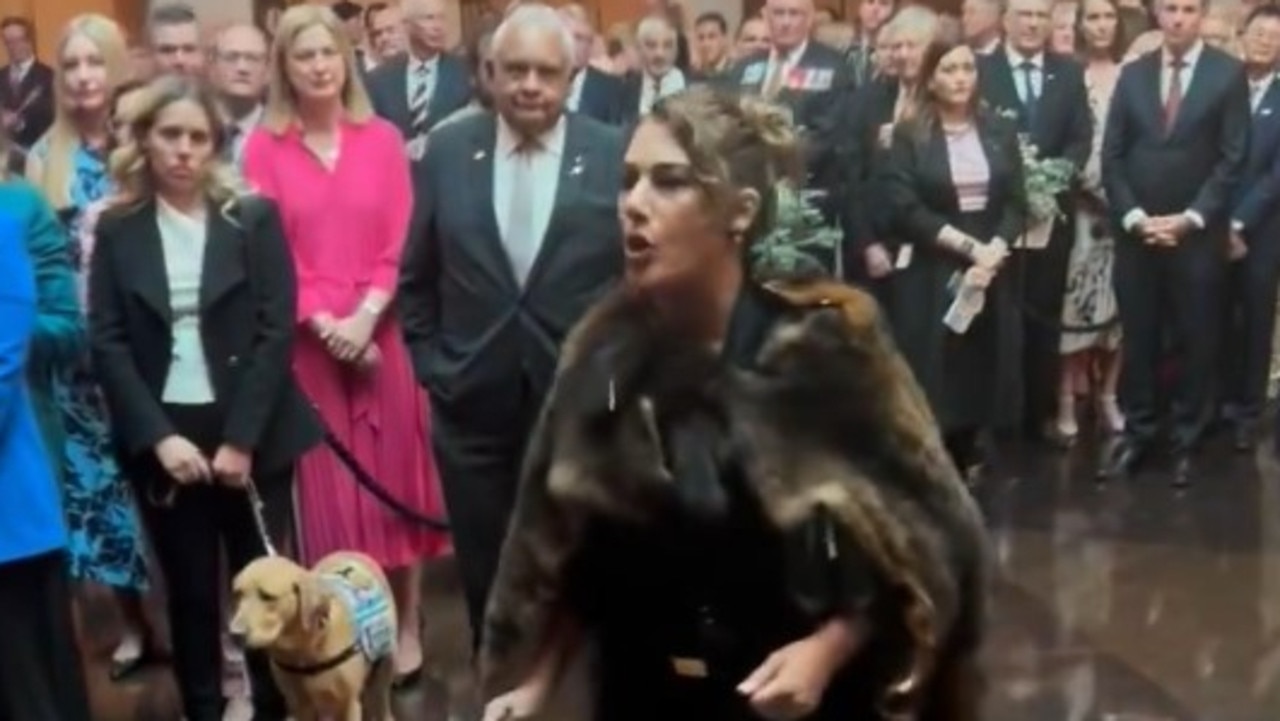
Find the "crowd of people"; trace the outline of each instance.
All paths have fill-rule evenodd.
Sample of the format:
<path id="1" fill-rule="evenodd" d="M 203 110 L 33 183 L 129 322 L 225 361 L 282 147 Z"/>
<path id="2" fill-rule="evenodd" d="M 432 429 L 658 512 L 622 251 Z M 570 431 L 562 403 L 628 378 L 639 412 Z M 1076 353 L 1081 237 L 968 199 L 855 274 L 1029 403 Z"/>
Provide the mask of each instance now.
<path id="1" fill-rule="evenodd" d="M 209 27 L 185 4 L 155 7 L 138 44 L 101 14 L 72 18 L 42 65 L 27 19 L 0 21 L 10 63 L 0 71 L 0 112 L 7 169 L 0 185 L 0 238 L 2 417 L 0 513 L 0 719 L 90 719 L 70 615 L 73 582 L 111 588 L 127 622 L 110 671 L 120 681 L 169 654 L 188 721 L 223 719 L 227 576 L 272 546 L 310 563 L 337 549 L 364 551 L 388 570 L 400 615 L 393 663 L 399 688 L 421 678 L 421 567 L 444 553 L 456 555 L 477 651 L 488 677 L 515 674 L 486 717 L 525 717 L 541 707 L 586 631 L 597 637 L 599 713 L 618 721 L 690 708 L 689 718 L 843 718 L 898 704 L 923 719 L 973 719 L 985 578 L 982 528 L 962 480 L 982 473 L 995 439 L 1014 434 L 1072 447 L 1087 414 L 1104 437 L 1099 476 L 1133 476 L 1167 446 L 1175 486 L 1194 481 L 1198 448 L 1220 426 L 1240 451 L 1255 447 L 1266 402 L 1280 269 L 1280 8 L 1199 0 L 965 0 L 959 18 L 894 0 L 863 0 L 851 22 L 809 0 L 769 0 L 735 29 L 715 11 L 690 19 L 665 0 L 625 27 L 598 28 L 586 7 L 513 1 L 451 42 L 444 0 L 295 5 L 264 24 Z M 246 658 L 255 719 L 286 718 L 264 657 Z M 172 647 L 167 655 L 141 608 L 147 589 L 163 580 Z M 363 472 L 398 502 L 390 505 L 355 482 Z M 248 501 L 250 488 L 264 501 L 265 538 Z M 448 516 L 447 536 L 414 518 Z"/>

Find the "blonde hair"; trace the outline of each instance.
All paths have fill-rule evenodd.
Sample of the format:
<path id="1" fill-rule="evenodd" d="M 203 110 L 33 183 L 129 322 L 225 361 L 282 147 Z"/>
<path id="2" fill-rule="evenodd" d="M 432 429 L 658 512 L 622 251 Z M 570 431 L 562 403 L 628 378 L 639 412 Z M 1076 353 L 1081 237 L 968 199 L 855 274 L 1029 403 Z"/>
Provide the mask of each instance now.
<path id="1" fill-rule="evenodd" d="M 344 62 L 346 77 L 341 93 L 341 99 L 347 120 L 362 124 L 374 117 L 372 106 L 360 77 L 352 47 L 339 20 L 329 7 L 306 4 L 292 6 L 283 13 L 278 23 L 272 45 L 268 97 L 262 124 L 272 133 L 283 134 L 295 123 L 297 116 L 296 94 L 288 78 L 287 68 L 289 52 L 300 34 L 316 26 L 326 29 L 337 46 Z"/>
<path id="2" fill-rule="evenodd" d="M 131 207 L 150 200 L 156 192 L 151 166 L 144 144 L 162 111 L 174 103 L 186 100 L 199 105 L 208 120 L 213 141 L 212 153 L 204 178 L 204 193 L 218 205 L 224 206 L 246 192 L 238 174 L 221 159 L 227 140 L 217 103 L 211 91 L 197 80 L 175 75 L 162 76 L 139 88 L 128 99 L 128 137 L 111 155 L 109 167 L 117 189 L 111 201 L 112 207 Z"/>
<path id="3" fill-rule="evenodd" d="M 65 208 L 71 204 L 70 191 L 73 170 L 73 156 L 82 139 L 71 119 L 65 96 L 65 75 L 61 61 L 55 63 L 54 91 L 56 100 L 54 121 L 44 137 L 46 147 L 42 158 L 36 158 L 40 168 L 39 177 L 31 178 L 55 208 Z M 60 59 L 70 41 L 77 37 L 84 37 L 94 44 L 103 57 L 107 74 L 106 98 L 110 98 L 115 89 L 130 77 L 130 65 L 126 40 L 120 28 L 112 19 L 99 14 L 91 13 L 76 16 L 67 23 L 59 40 L 55 57 Z"/>

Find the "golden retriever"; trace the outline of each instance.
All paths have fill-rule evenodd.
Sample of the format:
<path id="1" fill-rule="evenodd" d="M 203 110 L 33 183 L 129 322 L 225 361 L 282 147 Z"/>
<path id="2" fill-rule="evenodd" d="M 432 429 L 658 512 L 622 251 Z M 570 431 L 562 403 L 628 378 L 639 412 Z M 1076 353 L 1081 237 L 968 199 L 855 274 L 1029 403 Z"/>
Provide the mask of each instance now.
<path id="1" fill-rule="evenodd" d="M 249 649 L 262 650 L 270 657 L 272 672 L 295 721 L 391 721 L 390 701 L 393 670 L 390 654 L 397 637 L 395 604 L 386 577 L 376 562 L 360 553 L 338 552 L 325 557 L 309 570 L 284 557 L 273 556 L 256 559 L 234 578 L 235 609 L 229 631 Z M 361 627 L 357 615 L 369 610 L 375 622 L 371 630 Z"/>

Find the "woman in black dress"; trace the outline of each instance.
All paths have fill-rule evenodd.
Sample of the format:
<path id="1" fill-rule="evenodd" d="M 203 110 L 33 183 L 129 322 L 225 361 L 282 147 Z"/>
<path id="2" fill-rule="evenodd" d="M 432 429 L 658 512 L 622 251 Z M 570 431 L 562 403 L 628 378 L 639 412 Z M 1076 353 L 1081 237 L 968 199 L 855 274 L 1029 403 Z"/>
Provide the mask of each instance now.
<path id="1" fill-rule="evenodd" d="M 532 441 L 515 514 L 486 617 L 481 663 L 489 688 L 517 686 L 488 705 L 486 719 L 523 718 L 536 712 L 557 682 L 565 661 L 588 635 L 596 642 L 595 718 L 607 721 L 797 719 L 871 719 L 890 709 L 921 719 L 973 720 L 977 714 L 973 658 L 981 639 L 986 557 L 980 517 L 944 450 L 927 404 L 883 329 L 870 296 L 831 280 L 775 280 L 760 263 L 782 257 L 801 232 L 775 222 L 795 155 L 795 132 L 778 109 L 706 87 L 665 98 L 637 128 L 627 154 L 620 208 L 625 234 L 626 282 L 589 312 L 565 344 L 557 382 Z"/>
<path id="2" fill-rule="evenodd" d="M 1016 422 L 1021 397 L 1019 317 L 1013 285 L 1002 271 L 1009 244 L 1022 233 L 1025 214 L 1022 163 L 1015 125 L 1003 118 L 988 115 L 978 109 L 977 72 L 974 53 L 961 43 L 935 41 L 924 54 L 917 116 L 895 127 L 887 168 L 887 193 L 900 247 L 890 311 L 896 339 L 937 414 L 956 465 L 967 470 L 979 462 L 975 441 L 982 430 L 1009 427 Z M 963 286 L 983 290 L 982 308 L 965 328 L 943 322 Z"/>

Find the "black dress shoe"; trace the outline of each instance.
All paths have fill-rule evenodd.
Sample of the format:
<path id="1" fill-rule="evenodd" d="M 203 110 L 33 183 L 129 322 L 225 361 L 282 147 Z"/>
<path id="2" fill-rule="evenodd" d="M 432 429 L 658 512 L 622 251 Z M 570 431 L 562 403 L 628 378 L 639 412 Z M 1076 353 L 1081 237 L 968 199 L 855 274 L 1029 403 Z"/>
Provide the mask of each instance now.
<path id="1" fill-rule="evenodd" d="M 1183 490 L 1187 488 L 1191 485 L 1194 475 L 1195 470 L 1192 455 L 1184 452 L 1178 452 L 1174 454 L 1174 464 L 1171 482 L 1172 487 L 1177 490 Z"/>
<path id="2" fill-rule="evenodd" d="M 1097 475 L 1100 480 L 1129 478 L 1135 475 L 1146 456 L 1146 448 L 1131 441 L 1121 440 L 1106 449 L 1099 464 Z"/>

